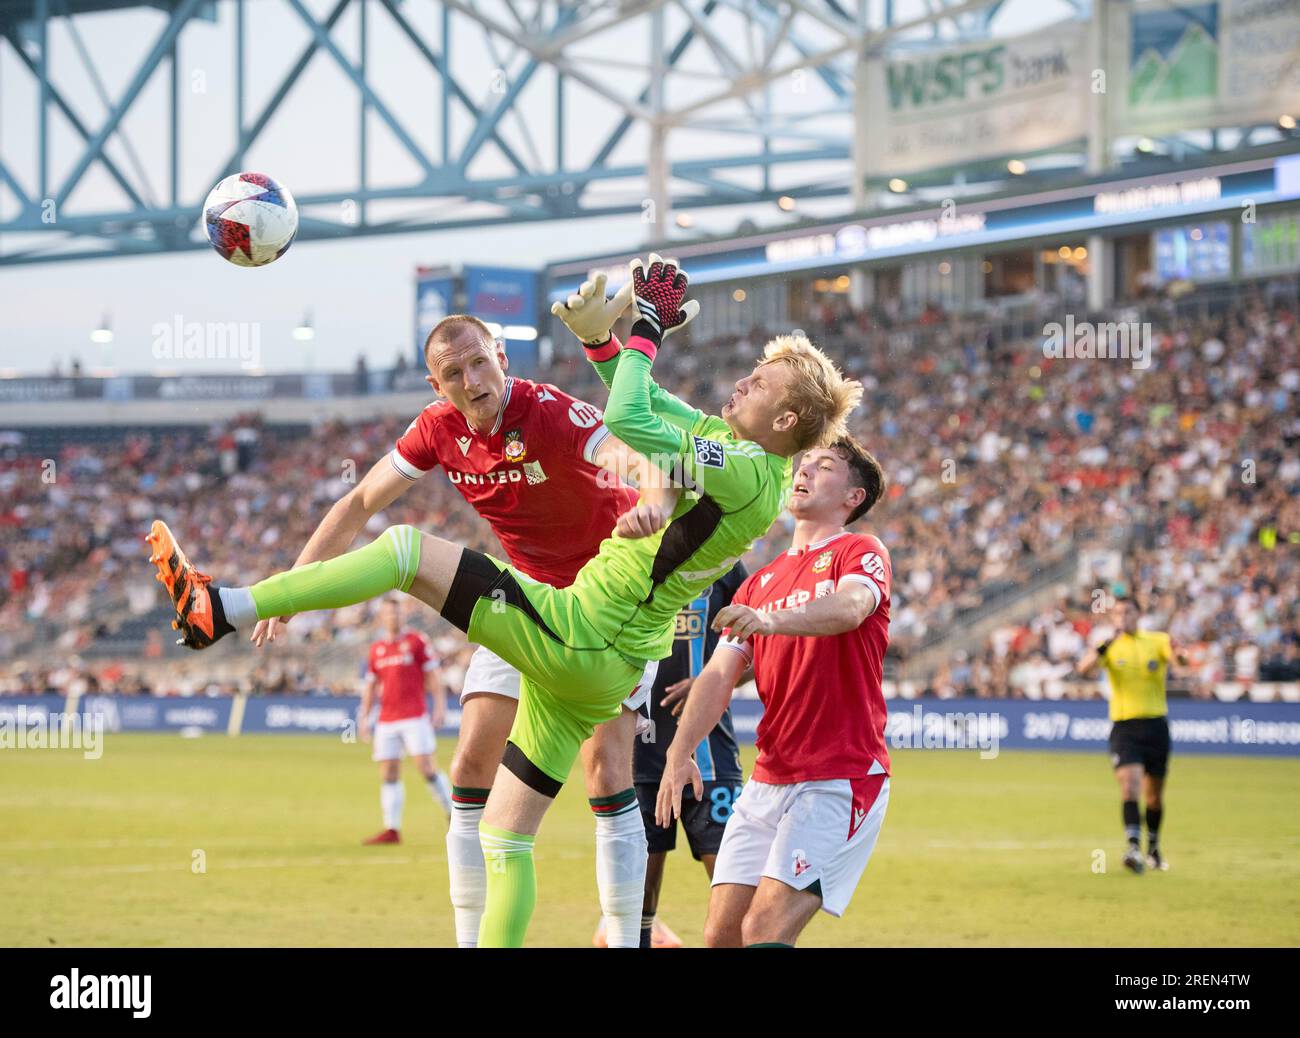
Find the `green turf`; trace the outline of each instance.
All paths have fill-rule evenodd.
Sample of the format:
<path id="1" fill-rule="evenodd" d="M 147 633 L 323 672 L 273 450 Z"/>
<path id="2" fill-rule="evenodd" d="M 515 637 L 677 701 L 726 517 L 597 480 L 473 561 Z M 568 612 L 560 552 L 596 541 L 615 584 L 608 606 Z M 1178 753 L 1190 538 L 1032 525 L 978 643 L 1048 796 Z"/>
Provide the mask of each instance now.
<path id="1" fill-rule="evenodd" d="M 453 941 L 441 813 L 408 767 L 405 844 L 363 849 L 359 840 L 379 828 L 377 776 L 365 747 L 313 736 L 206 736 L 110 735 L 97 762 L 71 750 L 0 750 L 0 945 L 450 945 Z M 1135 877 L 1122 869 L 1119 806 L 1104 755 L 1008 753 L 988 762 L 968 753 L 908 750 L 895 755 L 895 788 L 878 849 L 845 919 L 817 918 L 805 934 L 805 945 L 1295 945 L 1300 942 L 1300 761 L 1176 756 L 1171 776 L 1164 847 L 1174 866 L 1169 873 Z M 576 776 L 545 823 L 538 840 L 539 903 L 529 943 L 585 946 L 598 919 L 591 814 Z M 689 945 L 700 945 L 707 890 L 702 869 L 682 850 L 670 858 L 660 914 Z M 1106 855 L 1106 873 L 1092 871 L 1100 852 Z M 443 741 L 439 758 L 447 762 L 453 745 Z"/>

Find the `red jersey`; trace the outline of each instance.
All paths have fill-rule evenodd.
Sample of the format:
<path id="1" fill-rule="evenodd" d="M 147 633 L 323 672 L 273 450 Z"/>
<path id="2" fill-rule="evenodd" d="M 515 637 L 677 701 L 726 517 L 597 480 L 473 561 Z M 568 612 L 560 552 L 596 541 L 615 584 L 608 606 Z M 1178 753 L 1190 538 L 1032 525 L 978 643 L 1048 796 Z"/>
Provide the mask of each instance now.
<path id="1" fill-rule="evenodd" d="M 368 654 L 367 676 L 374 676 L 378 682 L 380 693 L 380 722 L 389 722 L 421 717 L 427 713 L 427 698 L 425 692 L 425 672 L 432 669 L 436 664 L 424 635 L 414 631 L 404 631 L 394 640 L 379 640 L 373 643 Z"/>
<path id="2" fill-rule="evenodd" d="M 752 776 L 758 781 L 779 784 L 836 779 L 858 780 L 870 774 L 889 774 L 890 763 L 885 741 L 887 710 L 882 687 L 884 655 L 887 650 L 892 569 L 888 551 L 876 537 L 843 532 L 798 550 L 791 549 L 746 579 L 732 601 L 764 612 L 795 607 L 837 591 L 845 581 L 859 582 L 871 591 L 877 606 L 858 628 L 830 637 L 755 636 L 743 644 L 724 639 L 718 644 L 743 653 L 752 660 L 757 688 L 765 709 L 755 735 L 759 753 Z"/>
<path id="3" fill-rule="evenodd" d="M 511 563 L 526 575 L 560 588 L 570 585 L 583 565 L 597 554 L 601 542 L 612 533 L 617 517 L 637 503 L 637 491 L 620 483 L 610 487 L 592 459 L 609 432 L 598 409 L 549 385 L 508 377 L 501 412 L 491 432 L 478 434 L 449 402 L 431 403 L 405 432 L 390 455 L 393 467 L 413 481 L 440 465 L 468 503 L 490 524 Z"/>

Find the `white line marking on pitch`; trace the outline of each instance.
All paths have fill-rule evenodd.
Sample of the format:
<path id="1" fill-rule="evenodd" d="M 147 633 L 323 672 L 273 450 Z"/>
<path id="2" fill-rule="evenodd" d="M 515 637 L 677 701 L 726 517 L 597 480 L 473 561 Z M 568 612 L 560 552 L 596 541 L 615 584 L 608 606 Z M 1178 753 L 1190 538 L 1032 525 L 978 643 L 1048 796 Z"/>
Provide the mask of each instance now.
<path id="1" fill-rule="evenodd" d="M 209 864 L 207 873 L 238 870 L 258 869 L 407 865 L 418 863 L 419 859 L 407 856 L 396 858 L 336 858 L 268 859 Z M 0 869 L 0 875 L 91 875 L 172 872 L 190 872 L 190 862 L 185 861 L 176 863 L 161 863 L 110 865 L 72 866 L 51 869 L 22 867 Z"/>
<path id="2" fill-rule="evenodd" d="M 934 840 L 927 841 L 922 845 L 928 849 L 951 850 L 986 850 L 990 851 L 1017 850 L 1042 850 L 1075 849 L 1094 846 L 1086 841 L 1073 839 L 1067 840 L 1019 841 L 1018 840 L 968 841 Z"/>

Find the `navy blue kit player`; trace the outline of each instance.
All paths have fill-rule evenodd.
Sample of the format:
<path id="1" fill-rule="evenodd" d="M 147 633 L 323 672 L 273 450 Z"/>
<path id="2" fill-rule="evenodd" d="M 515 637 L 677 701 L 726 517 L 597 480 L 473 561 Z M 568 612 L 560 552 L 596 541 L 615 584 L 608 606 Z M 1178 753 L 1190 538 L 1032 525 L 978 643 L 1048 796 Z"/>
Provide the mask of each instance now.
<path id="1" fill-rule="evenodd" d="M 667 853 L 676 848 L 677 826 L 662 827 L 655 823 L 656 800 L 665 762 L 665 753 L 676 733 L 678 719 L 691 685 L 716 647 L 719 635 L 710 628 L 713 617 L 728 604 L 748 574 L 742 563 L 738 564 L 677 614 L 672 654 L 661 661 L 650 699 L 651 727 L 638 738 L 634 754 L 634 783 L 645 823 L 648 853 L 641 937 L 641 947 L 680 947 L 680 942 L 661 924 L 655 924 Z M 694 754 L 704 783 L 704 799 L 697 802 L 688 787 L 682 806 L 682 823 L 693 858 L 702 863 L 710 879 L 724 830 L 744 781 L 729 708 Z"/>

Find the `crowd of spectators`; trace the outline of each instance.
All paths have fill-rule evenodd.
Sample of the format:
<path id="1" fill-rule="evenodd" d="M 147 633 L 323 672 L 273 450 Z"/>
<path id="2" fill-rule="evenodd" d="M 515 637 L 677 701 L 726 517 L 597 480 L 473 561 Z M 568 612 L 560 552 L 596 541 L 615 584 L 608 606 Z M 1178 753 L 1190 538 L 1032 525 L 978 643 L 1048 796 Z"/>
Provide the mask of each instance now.
<path id="1" fill-rule="evenodd" d="M 1135 592 L 1151 624 L 1165 628 L 1196 657 L 1190 684 L 1203 691 L 1222 679 L 1294 674 L 1300 627 L 1300 336 L 1295 311 L 1248 293 L 1221 315 L 1154 313 L 1151 363 L 1145 370 L 1124 359 L 1050 359 L 1039 335 L 1002 335 L 990 323 L 929 313 L 910 325 L 834 303 L 804 330 L 866 388 L 853 431 L 881 459 L 890 481 L 886 498 L 864 522 L 891 550 L 895 574 L 890 653 L 906 661 L 1042 575 L 1101 545 L 1119 556 L 1108 577 L 1069 570 L 1069 593 L 1049 609 L 939 661 L 926 678 L 939 695 L 1080 695 L 1060 685 L 1086 641 L 1099 637 L 1095 590 Z M 0 693 L 40 685 L 168 694 L 232 691 L 355 690 L 356 674 L 317 664 L 318 648 L 363 655 L 374 624 L 370 605 L 297 617 L 289 627 L 288 648 L 312 649 L 298 657 L 244 652 L 219 679 L 189 660 L 171 665 L 160 595 L 146 564 L 142 535 L 152 517 L 163 516 L 184 541 L 201 545 L 204 566 L 225 581 L 248 582 L 291 565 L 325 510 L 389 450 L 411 414 L 359 422 L 290 429 L 247 416 L 213 428 L 115 435 L 65 444 L 50 462 L 17 444 L 0 453 Z M 776 329 L 755 328 L 746 334 L 672 347 L 655 371 L 666 388 L 707 409 L 719 408 Z M 479 549 L 500 552 L 493 536 L 447 481 L 434 475 L 371 521 L 371 537 L 391 523 L 410 523 Z M 546 379 L 599 405 L 606 395 L 588 366 L 570 357 L 549 370 Z M 785 548 L 793 522 L 784 515 L 746 560 L 757 566 Z M 435 623 L 449 661 L 464 657 L 454 631 Z M 122 652 L 107 659 L 95 648 L 122 643 Z"/>

